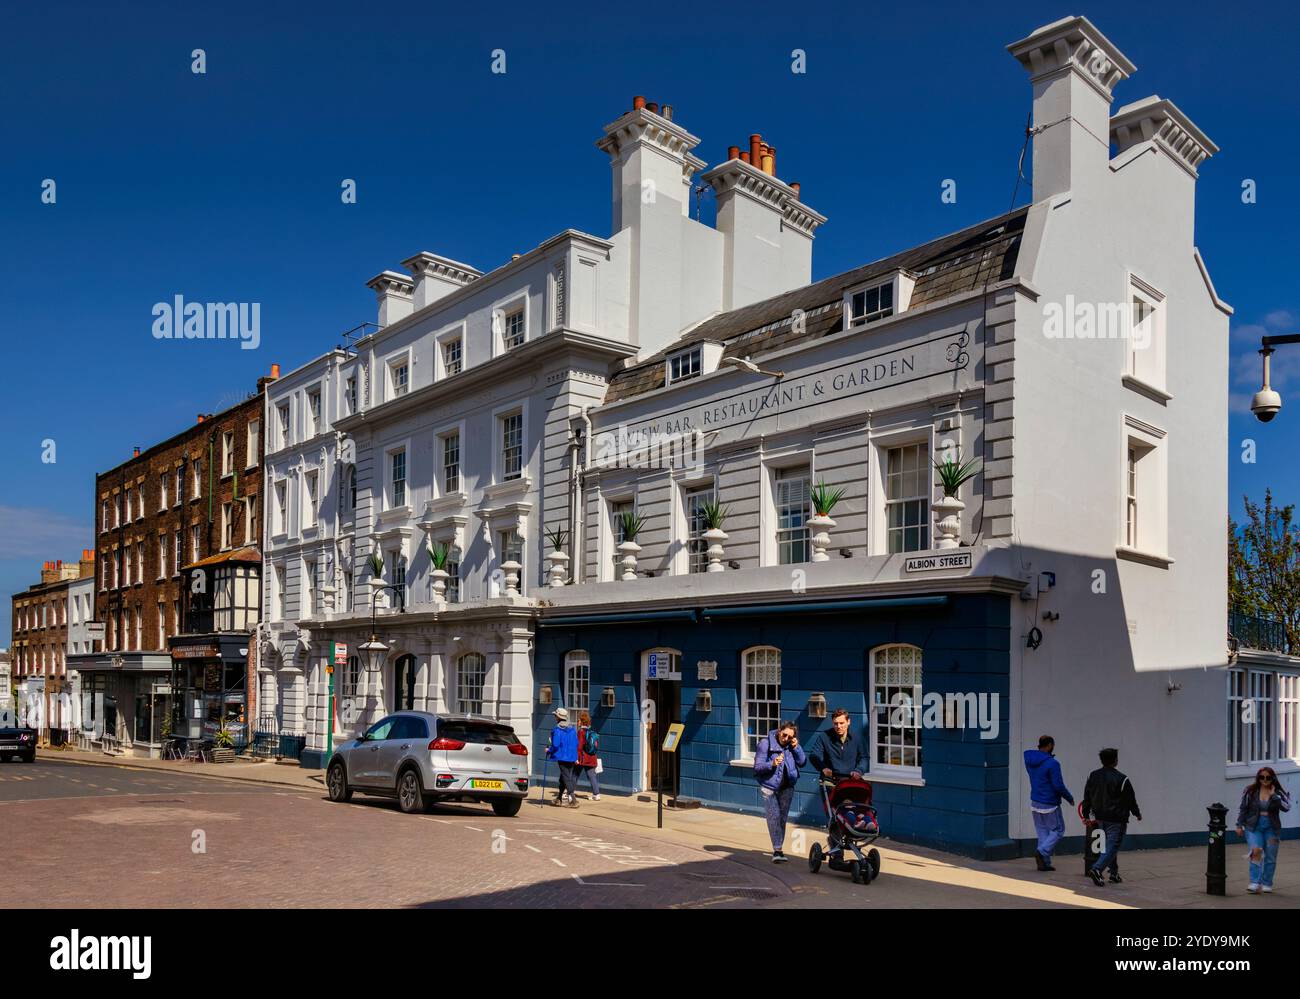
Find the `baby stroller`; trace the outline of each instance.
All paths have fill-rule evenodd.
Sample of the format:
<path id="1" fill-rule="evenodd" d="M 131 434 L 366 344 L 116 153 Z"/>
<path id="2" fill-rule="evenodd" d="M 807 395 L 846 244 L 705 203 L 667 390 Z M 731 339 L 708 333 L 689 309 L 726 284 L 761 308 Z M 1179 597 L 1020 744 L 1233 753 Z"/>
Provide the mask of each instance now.
<path id="1" fill-rule="evenodd" d="M 878 876 L 881 865 L 880 851 L 872 847 L 864 854 L 863 850 L 881 835 L 876 811 L 872 805 L 872 788 L 870 783 L 862 779 L 844 778 L 837 780 L 819 778 L 828 819 L 828 844 L 825 850 L 819 842 L 812 845 L 808 859 L 810 871 L 817 874 L 824 860 L 834 870 L 850 872 L 855 884 L 868 884 Z M 855 859 L 845 860 L 845 851 Z"/>

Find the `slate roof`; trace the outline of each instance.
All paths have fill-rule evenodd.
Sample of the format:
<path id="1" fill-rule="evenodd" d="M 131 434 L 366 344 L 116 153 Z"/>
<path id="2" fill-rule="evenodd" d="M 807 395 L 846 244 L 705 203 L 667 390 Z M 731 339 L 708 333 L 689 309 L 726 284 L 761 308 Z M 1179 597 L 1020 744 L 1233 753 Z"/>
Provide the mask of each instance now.
<path id="1" fill-rule="evenodd" d="M 660 352 L 612 376 L 604 401 L 609 403 L 640 395 L 664 386 L 666 356 L 697 342 L 708 340 L 724 342 L 724 356 L 757 357 L 761 354 L 842 331 L 842 298 L 846 290 L 902 268 L 916 276 L 909 310 L 1008 278 L 1014 270 L 1027 211 L 1026 207 L 812 284 L 715 316 L 688 332 Z M 796 308 L 804 311 L 804 328 L 796 333 L 791 316 Z"/>

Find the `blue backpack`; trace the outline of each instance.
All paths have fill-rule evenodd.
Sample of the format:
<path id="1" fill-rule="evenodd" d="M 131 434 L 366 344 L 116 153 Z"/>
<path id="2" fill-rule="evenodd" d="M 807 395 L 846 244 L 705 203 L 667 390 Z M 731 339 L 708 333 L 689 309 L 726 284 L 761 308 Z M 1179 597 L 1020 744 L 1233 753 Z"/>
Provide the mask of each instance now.
<path id="1" fill-rule="evenodd" d="M 582 748 L 584 755 L 594 756 L 598 755 L 599 747 L 599 736 L 590 726 L 584 732 Z"/>

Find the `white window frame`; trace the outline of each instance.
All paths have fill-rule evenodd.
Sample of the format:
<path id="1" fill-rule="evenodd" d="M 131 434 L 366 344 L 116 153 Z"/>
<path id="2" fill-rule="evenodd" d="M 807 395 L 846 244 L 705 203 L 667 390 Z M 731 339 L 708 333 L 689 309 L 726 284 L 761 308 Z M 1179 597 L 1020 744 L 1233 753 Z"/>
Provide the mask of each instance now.
<path id="1" fill-rule="evenodd" d="M 458 424 L 436 435 L 435 439 L 437 451 L 436 457 L 438 495 L 443 496 L 465 493 L 464 433 L 462 424 Z M 454 437 L 457 443 L 456 448 L 457 460 L 455 466 L 457 470 L 455 488 L 450 487 L 447 480 L 447 444 Z"/>
<path id="2" fill-rule="evenodd" d="M 287 478 L 281 478 L 272 483 L 275 519 L 273 530 L 273 536 L 278 537 L 287 535 L 289 526 L 289 482 Z"/>
<path id="3" fill-rule="evenodd" d="M 258 464 L 258 452 L 260 448 L 261 436 L 261 419 L 253 419 L 247 424 L 246 433 L 246 469 L 255 468 Z"/>
<path id="4" fill-rule="evenodd" d="M 529 331 L 532 326 L 530 289 L 525 288 L 493 303 L 490 309 L 493 357 L 500 356 L 525 345 L 529 342 Z M 524 339 L 515 347 L 507 348 L 505 340 L 506 332 L 506 316 L 522 310 L 524 318 Z"/>
<path id="5" fill-rule="evenodd" d="M 292 408 L 290 399 L 276 404 L 276 430 L 280 448 L 288 447 L 292 442 Z"/>
<path id="6" fill-rule="evenodd" d="M 936 451 L 933 426 L 928 424 L 924 427 L 895 431 L 874 436 L 870 440 L 869 499 L 868 531 L 869 555 L 888 554 L 888 512 L 887 483 L 888 453 L 891 449 L 920 444 L 926 445 L 928 461 L 934 458 Z M 933 504 L 935 491 L 932 465 L 929 481 L 931 483 L 926 514 L 929 527 L 929 548 L 934 546 Z"/>
<path id="7" fill-rule="evenodd" d="M 359 376 L 356 368 L 352 368 L 342 373 L 342 408 L 347 416 L 355 415 L 359 410 Z"/>
<path id="8" fill-rule="evenodd" d="M 256 496 L 246 496 L 244 500 L 245 526 L 245 544 L 260 545 L 260 540 L 255 529 L 256 517 Z"/>
<path id="9" fill-rule="evenodd" d="M 665 370 L 666 384 L 670 385 L 700 377 L 704 372 L 703 343 L 697 343 L 691 347 L 674 353 L 668 356 L 665 361 Z"/>
<path id="10" fill-rule="evenodd" d="M 782 693 L 783 689 L 782 654 L 778 647 L 767 645 L 756 645 L 742 650 L 740 660 L 740 708 L 738 729 L 739 749 L 738 760 L 752 763 L 755 757 L 755 749 L 749 746 L 749 717 L 751 704 L 776 704 L 776 713 L 768 730 L 755 734 L 755 745 L 782 721 Z M 750 671 L 761 668 L 766 669 L 776 667 L 776 679 L 775 684 L 770 680 L 761 681 L 761 686 L 776 686 L 776 700 L 750 697 Z M 769 653 L 775 653 L 775 663 L 770 661 Z M 759 662 L 760 653 L 766 658 Z"/>
<path id="11" fill-rule="evenodd" d="M 872 779 L 895 780 L 918 784 L 923 779 L 924 747 L 922 722 L 924 687 L 924 653 L 922 649 L 909 643 L 887 643 L 871 649 L 868 658 L 868 709 L 870 717 L 868 726 L 870 769 Z M 877 762 L 880 735 L 878 721 L 882 707 L 888 719 L 890 710 L 903 710 L 904 705 L 891 705 L 887 699 L 880 707 L 876 703 L 878 666 L 889 667 L 888 654 L 893 649 L 908 650 L 909 658 L 917 661 L 903 664 L 901 655 L 899 665 L 920 665 L 920 682 L 912 685 L 913 703 L 906 709 L 903 728 L 915 730 L 916 734 L 915 750 L 921 760 L 914 765 Z M 878 663 L 878 658 L 883 654 L 887 662 Z M 899 748 L 908 748 L 901 743 Z"/>
<path id="12" fill-rule="evenodd" d="M 696 555 L 690 549 L 692 542 L 696 541 L 707 549 L 707 544 L 693 535 L 690 509 L 691 497 L 698 493 L 711 492 L 713 502 L 717 502 L 718 490 L 717 482 L 710 477 L 702 480 L 680 483 L 679 500 L 681 518 L 679 524 L 681 530 L 677 535 L 681 540 L 680 551 L 677 562 L 680 567 L 680 574 L 688 575 L 707 571 L 708 558 L 704 551 L 699 552 L 698 563 L 701 568 L 695 569 L 691 566 L 697 562 Z"/>
<path id="13" fill-rule="evenodd" d="M 458 713 L 482 715 L 485 696 L 488 689 L 487 678 L 489 667 L 488 658 L 480 652 L 471 650 L 456 657 L 454 685 L 455 701 Z M 466 670 L 467 660 L 475 660 L 468 664 L 475 672 L 478 678 L 476 688 L 478 696 L 476 700 L 465 696 L 468 687 L 473 693 L 475 686 L 465 682 L 467 677 Z M 470 710 L 475 703 L 478 710 Z"/>
<path id="14" fill-rule="evenodd" d="M 1261 766 L 1270 766 L 1279 774 L 1300 772 L 1300 672 L 1292 668 L 1280 668 L 1250 663 L 1241 663 L 1225 671 L 1225 685 L 1228 732 L 1225 772 L 1226 778 L 1252 777 Z M 1250 720 L 1246 721 L 1244 705 L 1248 701 L 1254 702 Z"/>
<path id="15" fill-rule="evenodd" d="M 322 432 L 322 425 L 324 421 L 324 389 L 323 382 L 317 382 L 312 385 L 306 387 L 303 394 L 304 406 L 303 416 L 304 424 L 304 440 L 310 440 Z M 315 406 L 313 412 L 313 400 L 315 400 Z"/>
<path id="16" fill-rule="evenodd" d="M 317 579 L 318 575 L 318 560 L 305 558 L 301 559 L 300 593 L 299 597 L 302 617 L 307 618 L 313 617 L 317 611 L 318 607 Z"/>
<path id="17" fill-rule="evenodd" d="M 436 379 L 441 380 L 466 371 L 466 349 L 467 343 L 465 322 L 459 322 L 435 334 L 435 361 Z M 460 346 L 460 372 L 449 372 L 446 363 L 446 348 L 457 341 Z"/>
<path id="18" fill-rule="evenodd" d="M 160 494 L 160 501 L 159 512 L 165 512 L 168 507 L 168 487 L 167 482 L 169 473 L 164 472 L 159 474 Z"/>
<path id="19" fill-rule="evenodd" d="M 899 273 L 895 272 L 885 279 L 876 278 L 854 286 L 845 291 L 843 299 L 843 329 L 860 328 L 897 315 L 901 310 L 900 301 Z M 872 291 L 882 292 L 886 288 L 891 301 L 888 307 L 879 304 L 879 299 L 884 296 L 877 294 L 877 306 L 875 310 L 864 310 L 861 316 L 855 316 L 855 299 L 859 296 L 868 297 Z"/>
<path id="20" fill-rule="evenodd" d="M 1166 431 L 1126 413 L 1122 421 L 1122 433 L 1117 464 L 1119 468 L 1117 524 L 1117 555 L 1163 568 L 1173 564 L 1168 554 L 1168 444 Z M 1136 508 L 1136 536 L 1130 538 L 1129 450 L 1137 451 L 1136 470 L 1136 491 L 1132 503 Z"/>
<path id="21" fill-rule="evenodd" d="M 494 439 L 495 462 L 497 473 L 495 478 L 498 483 L 520 480 L 527 477 L 528 465 L 528 425 L 525 411 L 522 406 L 514 406 L 502 410 L 494 414 Z M 517 474 L 508 476 L 506 454 L 506 420 L 518 416 L 520 423 L 519 466 Z"/>
<path id="22" fill-rule="evenodd" d="M 633 513 L 637 510 L 635 492 L 628 490 L 601 494 L 600 500 L 605 514 L 602 518 L 600 545 L 601 554 L 598 581 L 613 581 L 619 579 L 621 572 L 619 546 L 621 532 L 620 515 L 623 507 L 629 507 Z"/>
<path id="23" fill-rule="evenodd" d="M 233 537 L 233 502 L 229 501 L 222 504 L 221 513 L 221 550 L 230 550 Z"/>
<path id="24" fill-rule="evenodd" d="M 581 649 L 575 649 L 566 653 L 564 663 L 564 706 L 570 711 L 572 723 L 576 724 L 578 711 L 591 711 L 590 691 L 591 687 L 591 663 L 589 653 Z"/>
<path id="25" fill-rule="evenodd" d="M 223 479 L 232 475 L 235 470 L 235 434 L 233 430 L 226 430 L 222 432 L 221 445 L 221 475 Z"/>
<path id="26" fill-rule="evenodd" d="M 1144 388 L 1153 390 L 1159 399 L 1166 402 L 1170 397 L 1166 392 L 1167 321 L 1166 296 L 1147 281 L 1130 271 L 1127 275 L 1127 292 L 1124 315 L 1125 356 L 1123 382 L 1139 391 Z M 1139 300 L 1150 307 L 1150 342 L 1145 349 L 1138 350 L 1133 323 L 1135 307 Z"/>
<path id="27" fill-rule="evenodd" d="M 411 495 L 410 464 L 411 449 L 406 442 L 384 449 L 384 486 L 385 510 L 389 510 L 409 507 Z M 395 467 L 395 457 L 399 454 L 403 455 L 403 496 L 401 502 L 397 501 L 395 493 L 396 482 L 394 477 Z"/>
<path id="28" fill-rule="evenodd" d="M 318 527 L 320 508 L 320 469 L 305 469 L 303 476 L 303 504 L 304 514 L 303 531 L 312 530 Z"/>
<path id="29" fill-rule="evenodd" d="M 389 356 L 385 362 L 385 369 L 387 376 L 387 399 L 394 400 L 410 394 L 413 390 L 413 365 L 412 352 L 409 348 Z M 400 386 L 398 380 L 398 370 L 405 368 L 406 376 L 404 387 Z"/>

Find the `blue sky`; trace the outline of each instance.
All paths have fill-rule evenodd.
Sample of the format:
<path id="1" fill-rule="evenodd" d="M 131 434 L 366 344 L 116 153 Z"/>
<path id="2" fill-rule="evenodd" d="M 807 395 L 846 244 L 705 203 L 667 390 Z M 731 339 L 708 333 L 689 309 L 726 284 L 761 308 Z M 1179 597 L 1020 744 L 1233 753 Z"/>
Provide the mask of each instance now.
<path id="1" fill-rule="evenodd" d="M 712 165 L 754 131 L 778 147 L 779 174 L 802 183 L 804 200 L 831 218 L 815 242 L 814 277 L 823 277 L 1007 210 L 1031 95 L 1027 76 L 1003 46 L 1055 18 L 1083 12 L 1137 64 L 1138 72 L 1117 90 L 1117 105 L 1155 93 L 1173 99 L 1223 150 L 1201 169 L 1196 238 L 1221 296 L 1237 309 L 1232 325 L 1231 509 L 1269 485 L 1284 502 L 1300 499 L 1300 476 L 1287 454 L 1300 420 L 1300 346 L 1276 354 L 1274 383 L 1289 401 L 1280 418 L 1263 428 L 1240 408 L 1257 386 L 1259 333 L 1300 331 L 1295 234 L 1300 215 L 1293 164 L 1300 158 L 1299 99 L 1288 54 L 1299 47 L 1294 19 L 1223 15 L 1221 4 L 970 5 L 744 4 L 408 4 L 373 10 L 351 4 L 225 4 L 219 13 L 170 4 L 51 4 L 8 7 L 0 26 L 0 328 L 6 349 L 0 494 L 0 646 L 9 643 L 8 594 L 37 580 L 40 563 L 92 546 L 93 475 L 248 393 L 273 361 L 290 368 L 337 343 L 341 331 L 376 316 L 366 279 L 425 248 L 490 270 L 566 227 L 609 234 L 609 165 L 593 143 L 636 93 L 675 107 L 677 121 L 704 139 L 697 153 Z M 152 306 L 180 294 L 193 301 L 261 302 L 261 348 L 245 352 L 230 342 L 164 342 L 151 337 Z M 340 183 L 357 180 L 357 204 L 342 204 Z M 207 74 L 191 73 L 192 49 L 206 50 Z M 957 203 L 940 202 L 943 179 L 957 180 Z M 807 73 L 790 72 L 792 49 L 807 52 Z M 1257 441 L 1256 464 L 1238 458 L 1244 438 Z M 57 182 L 57 203 L 41 204 L 44 179 Z M 492 50 L 506 51 L 506 74 L 491 73 Z M 1242 204 L 1244 178 L 1257 182 L 1258 202 Z M 41 462 L 43 440 L 56 441 L 57 462 Z"/>

